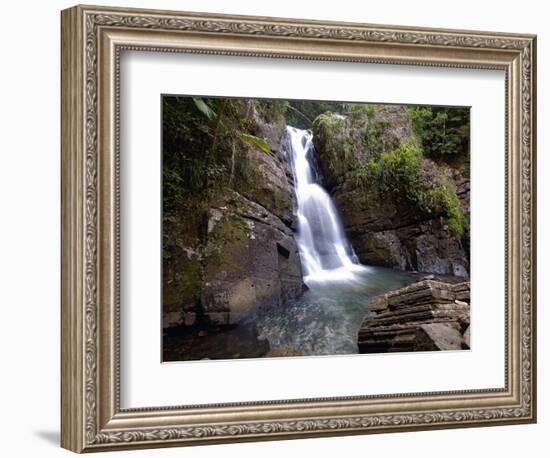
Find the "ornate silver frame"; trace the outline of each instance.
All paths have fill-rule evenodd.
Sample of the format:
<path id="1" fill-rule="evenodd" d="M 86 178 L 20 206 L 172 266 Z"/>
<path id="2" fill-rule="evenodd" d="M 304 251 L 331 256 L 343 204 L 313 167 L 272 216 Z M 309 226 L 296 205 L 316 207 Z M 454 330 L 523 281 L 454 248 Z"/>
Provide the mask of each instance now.
<path id="1" fill-rule="evenodd" d="M 237 16 L 85 6 L 78 6 L 62 11 L 62 446 L 75 452 L 291 438 L 534 422 L 536 417 L 535 293 L 536 289 L 535 189 L 536 36 L 526 35 Z M 124 49 L 163 52 L 180 52 L 455 67 L 504 70 L 506 74 L 506 258 L 506 386 L 502 389 L 276 401 L 235 404 L 121 410 L 119 401 L 118 338 L 118 74 L 120 51 Z"/>

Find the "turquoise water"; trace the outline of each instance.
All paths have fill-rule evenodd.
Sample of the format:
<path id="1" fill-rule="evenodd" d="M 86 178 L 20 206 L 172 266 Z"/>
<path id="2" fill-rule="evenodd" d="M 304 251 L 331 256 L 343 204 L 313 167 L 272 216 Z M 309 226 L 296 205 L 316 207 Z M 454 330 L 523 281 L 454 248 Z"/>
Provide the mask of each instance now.
<path id="1" fill-rule="evenodd" d="M 182 327 L 170 330 L 163 337 L 163 361 L 185 361 L 207 359 L 222 359 L 353 354 L 358 353 L 357 342 L 357 333 L 364 317 L 368 313 L 368 301 L 378 295 L 407 285 L 415 281 L 415 277 L 410 274 L 391 269 L 361 266 L 351 278 L 336 280 L 324 278 L 318 282 L 308 277 L 309 289 L 295 302 L 260 311 L 237 325 L 213 327 Z"/>
<path id="2" fill-rule="evenodd" d="M 391 269 L 372 267 L 363 267 L 358 271 L 353 273 L 353 279 L 337 280 L 324 279 L 320 281 L 308 280 L 309 288 L 300 299 L 291 304 L 271 309 L 256 319 L 260 339 L 267 339 L 271 349 L 284 348 L 294 349 L 298 353 L 305 355 L 357 354 L 357 332 L 368 310 L 368 303 L 370 299 L 385 292 L 403 287 L 415 281 L 412 275 Z"/>

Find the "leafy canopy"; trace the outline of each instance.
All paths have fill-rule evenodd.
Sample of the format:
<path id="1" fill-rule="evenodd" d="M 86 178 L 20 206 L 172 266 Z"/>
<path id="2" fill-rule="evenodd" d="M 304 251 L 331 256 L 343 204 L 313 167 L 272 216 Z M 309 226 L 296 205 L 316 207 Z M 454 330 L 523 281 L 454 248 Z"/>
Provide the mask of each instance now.
<path id="1" fill-rule="evenodd" d="M 436 159 L 441 158 L 469 153 L 470 109 L 466 107 L 430 107 L 412 106 L 407 108 L 411 116 L 414 131 L 421 145 L 425 155 Z"/>

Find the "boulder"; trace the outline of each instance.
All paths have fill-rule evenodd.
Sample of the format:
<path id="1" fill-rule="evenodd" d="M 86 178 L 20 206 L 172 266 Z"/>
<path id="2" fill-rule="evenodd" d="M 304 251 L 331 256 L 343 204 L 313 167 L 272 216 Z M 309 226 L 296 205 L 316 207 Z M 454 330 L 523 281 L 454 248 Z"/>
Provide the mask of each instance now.
<path id="1" fill-rule="evenodd" d="M 460 332 L 459 326 L 454 323 L 431 323 L 429 324 L 420 325 L 417 331 L 416 351 L 432 351 L 455 350 L 462 350 L 463 338 Z"/>
<path id="2" fill-rule="evenodd" d="M 302 276 L 298 250 L 292 231 L 278 218 L 260 205 L 237 194 L 232 197 L 232 207 L 225 210 L 223 218 L 216 223 L 209 236 L 204 263 L 204 283 L 201 296 L 201 303 L 204 314 L 212 322 L 218 324 L 235 324 L 260 308 L 280 305 L 302 294 Z"/>
<path id="3" fill-rule="evenodd" d="M 469 303 L 470 301 L 470 283 L 468 282 L 464 282 L 453 285 L 453 291 L 455 295 L 455 299 Z"/>
<path id="4" fill-rule="evenodd" d="M 465 331 L 463 335 L 463 341 L 462 348 L 465 349 L 470 349 L 470 326 L 468 326 Z"/>
<path id="5" fill-rule="evenodd" d="M 470 306 L 468 302 L 456 299 L 458 293 L 464 300 L 466 296 L 465 291 L 469 284 L 464 282 L 458 285 L 432 280 L 424 280 L 372 299 L 369 303 L 369 312 L 361 325 L 358 335 L 358 345 L 359 353 L 370 353 L 404 351 L 458 350 L 469 347 Z"/>

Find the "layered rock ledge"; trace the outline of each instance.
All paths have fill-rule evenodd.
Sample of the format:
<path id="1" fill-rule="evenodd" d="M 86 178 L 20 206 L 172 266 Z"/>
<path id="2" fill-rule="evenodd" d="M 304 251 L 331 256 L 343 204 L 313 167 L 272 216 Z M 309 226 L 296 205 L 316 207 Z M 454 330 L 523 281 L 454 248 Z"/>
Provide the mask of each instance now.
<path id="1" fill-rule="evenodd" d="M 358 333 L 358 353 L 368 353 L 418 351 L 455 350 L 470 349 L 470 282 L 454 284 L 432 280 L 424 280 L 374 298 L 369 302 L 369 314 L 365 317 Z"/>

